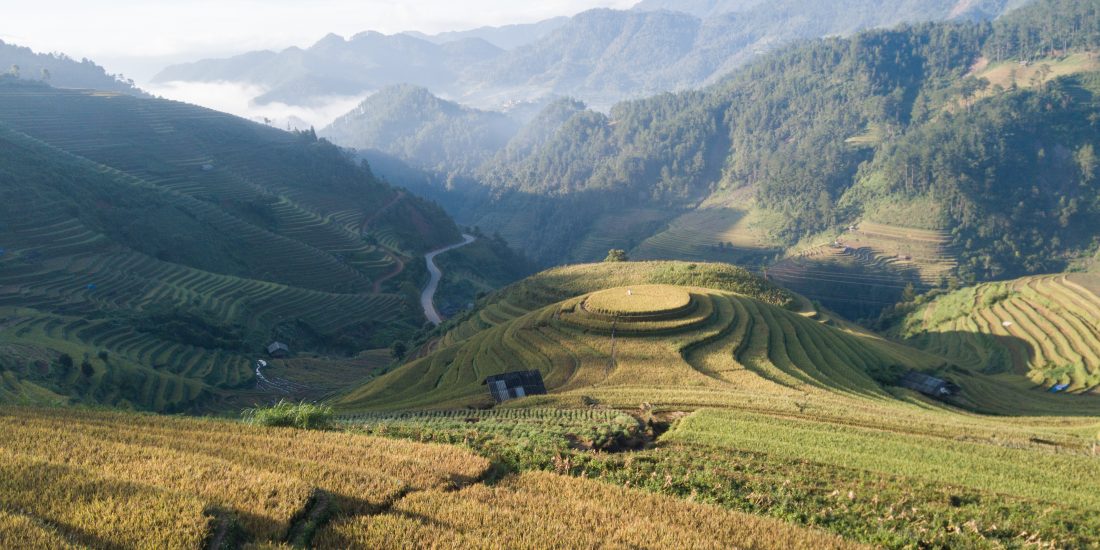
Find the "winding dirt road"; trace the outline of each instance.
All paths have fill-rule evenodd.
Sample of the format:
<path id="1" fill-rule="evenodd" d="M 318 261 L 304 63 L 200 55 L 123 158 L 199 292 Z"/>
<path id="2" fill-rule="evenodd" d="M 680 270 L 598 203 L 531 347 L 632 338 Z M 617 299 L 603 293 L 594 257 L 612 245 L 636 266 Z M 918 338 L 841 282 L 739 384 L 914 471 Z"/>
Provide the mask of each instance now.
<path id="1" fill-rule="evenodd" d="M 425 315 L 428 320 L 435 325 L 441 324 L 442 320 L 441 316 L 434 305 L 434 296 L 438 288 L 442 273 L 434 261 L 435 257 L 443 253 L 468 245 L 476 240 L 474 236 L 467 234 L 463 234 L 463 242 L 432 251 L 424 255 L 430 275 L 430 281 L 421 294 L 421 304 Z"/>

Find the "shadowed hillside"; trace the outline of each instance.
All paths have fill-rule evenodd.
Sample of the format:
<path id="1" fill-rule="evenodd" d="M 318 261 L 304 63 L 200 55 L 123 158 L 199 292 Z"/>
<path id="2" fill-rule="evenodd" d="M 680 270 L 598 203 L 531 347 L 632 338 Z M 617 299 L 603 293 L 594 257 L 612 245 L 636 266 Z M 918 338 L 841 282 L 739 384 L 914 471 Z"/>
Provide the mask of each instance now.
<path id="1" fill-rule="evenodd" d="M 8 80 L 0 83 L 0 305 L 5 400 L 52 401 L 60 397 L 158 410 L 184 410 L 252 385 L 252 362 L 273 339 L 287 342 L 294 352 L 348 354 L 389 345 L 420 327 L 423 315 L 415 305 L 424 268 L 418 257 L 424 251 L 460 240 L 458 229 L 438 207 L 382 183 L 338 149 L 308 133 L 286 133 L 212 111 L 173 102 L 137 98 L 105 92 L 66 91 Z M 483 260 L 490 266 L 497 261 L 490 252 Z"/>

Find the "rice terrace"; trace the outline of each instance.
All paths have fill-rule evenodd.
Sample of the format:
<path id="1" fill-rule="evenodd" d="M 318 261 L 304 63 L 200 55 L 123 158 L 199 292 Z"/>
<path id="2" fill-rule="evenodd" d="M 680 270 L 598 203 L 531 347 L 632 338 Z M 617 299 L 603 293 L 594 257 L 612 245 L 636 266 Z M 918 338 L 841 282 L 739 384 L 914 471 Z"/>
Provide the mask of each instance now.
<path id="1" fill-rule="evenodd" d="M 1100 0 L 744 0 L 577 0 L 545 6 L 496 0 L 383 2 L 149 3 L 140 10 L 47 1 L 9 6 L 0 44 L 0 550 L 521 549 L 1100 549 L 1100 18 Z"/>

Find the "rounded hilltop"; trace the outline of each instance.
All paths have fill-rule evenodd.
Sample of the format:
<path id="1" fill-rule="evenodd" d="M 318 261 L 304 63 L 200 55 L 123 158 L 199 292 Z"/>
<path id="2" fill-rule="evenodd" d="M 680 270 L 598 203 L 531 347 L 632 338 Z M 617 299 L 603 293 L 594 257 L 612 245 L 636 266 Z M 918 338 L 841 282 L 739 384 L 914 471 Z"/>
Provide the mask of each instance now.
<path id="1" fill-rule="evenodd" d="M 582 304 L 583 309 L 591 314 L 615 318 L 631 318 L 629 319 L 675 317 L 689 309 L 693 303 L 692 295 L 683 288 L 669 285 L 645 285 L 634 287 L 619 287 L 596 292 L 588 296 Z"/>
<path id="2" fill-rule="evenodd" d="M 595 401 L 610 406 L 635 407 L 642 401 L 660 407 L 693 408 L 741 403 L 748 395 L 790 400 L 810 394 L 860 395 L 882 400 L 890 395 L 880 384 L 899 368 L 932 368 L 935 359 L 876 337 L 839 328 L 794 309 L 805 301 L 744 270 L 730 265 L 675 262 L 624 262 L 555 268 L 526 279 L 485 300 L 476 311 L 445 328 L 433 353 L 408 363 L 335 399 L 334 405 L 346 411 L 477 407 L 489 405 L 489 395 L 482 383 L 487 376 L 521 370 L 539 370 L 550 395 L 524 401 L 530 404 L 564 405 Z"/>

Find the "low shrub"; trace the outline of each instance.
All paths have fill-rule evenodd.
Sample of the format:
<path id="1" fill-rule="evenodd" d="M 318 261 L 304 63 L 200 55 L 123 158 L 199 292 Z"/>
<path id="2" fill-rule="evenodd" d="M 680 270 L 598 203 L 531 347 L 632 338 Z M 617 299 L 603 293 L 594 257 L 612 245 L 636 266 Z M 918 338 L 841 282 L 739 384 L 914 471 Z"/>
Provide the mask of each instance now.
<path id="1" fill-rule="evenodd" d="M 330 406 L 305 402 L 293 403 L 281 399 L 278 403 L 268 407 L 259 407 L 247 409 L 243 412 L 243 418 L 249 424 L 273 427 L 293 427 L 301 429 L 326 430 L 333 428 L 334 411 Z"/>

